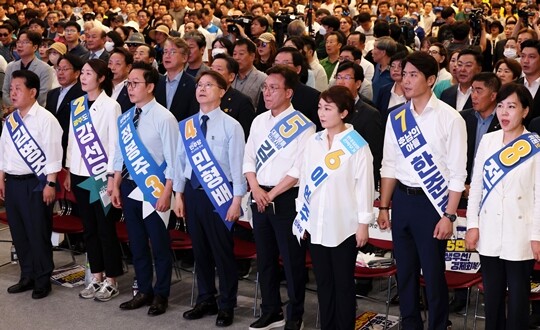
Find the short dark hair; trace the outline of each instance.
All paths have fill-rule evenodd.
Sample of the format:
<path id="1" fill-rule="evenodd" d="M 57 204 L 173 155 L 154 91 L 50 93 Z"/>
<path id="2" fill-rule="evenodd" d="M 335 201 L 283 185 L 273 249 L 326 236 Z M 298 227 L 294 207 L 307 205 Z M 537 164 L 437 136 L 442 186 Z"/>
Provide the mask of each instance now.
<path id="1" fill-rule="evenodd" d="M 199 73 L 196 79 L 197 84 L 203 76 L 210 76 L 214 79 L 220 89 L 227 90 L 227 82 L 223 76 L 219 73 L 215 71 L 210 69 L 211 70 L 206 70 Z"/>
<path id="2" fill-rule="evenodd" d="M 285 88 L 290 89 L 294 90 L 299 83 L 299 78 L 297 73 L 293 69 L 288 66 L 284 65 L 275 65 L 267 70 L 266 73 L 268 76 L 272 74 L 276 74 L 280 75 L 284 78 L 285 82 Z"/>
<path id="3" fill-rule="evenodd" d="M 36 92 L 35 99 L 37 99 L 39 95 L 40 87 L 40 80 L 38 75 L 32 71 L 28 70 L 17 70 L 12 73 L 12 79 L 17 78 L 22 78 L 26 81 L 24 83 L 27 89 L 36 89 Z"/>
<path id="4" fill-rule="evenodd" d="M 347 38 L 347 39 L 352 36 L 357 35 L 359 36 L 359 40 L 361 43 L 365 43 L 366 41 L 366 37 L 364 33 L 357 31 L 352 31 Z"/>
<path id="5" fill-rule="evenodd" d="M 122 47 L 116 47 L 111 51 L 110 55 L 112 56 L 114 54 L 119 54 L 123 56 L 125 60 L 126 65 L 130 65 L 133 64 L 134 61 L 133 54 L 126 49 Z"/>
<path id="6" fill-rule="evenodd" d="M 346 110 L 348 111 L 347 115 L 343 119 L 344 122 L 348 122 L 350 118 L 354 115 L 354 111 L 355 97 L 347 87 L 343 86 L 333 86 L 326 90 L 321 93 L 320 98 L 321 99 L 329 103 L 334 103 L 338 109 L 338 113 L 342 113 Z"/>
<path id="7" fill-rule="evenodd" d="M 448 7 L 444 7 L 441 13 L 441 17 L 444 19 L 446 19 L 453 15 L 455 15 L 455 12 L 453 8 L 449 6 Z"/>
<path id="8" fill-rule="evenodd" d="M 299 51 L 303 52 L 303 48 L 305 44 L 304 40 L 302 37 L 298 36 L 291 36 L 286 39 L 286 42 L 290 41 L 291 42 L 292 42 Z"/>
<path id="9" fill-rule="evenodd" d="M 331 36 L 336 36 L 338 43 L 339 43 L 343 46 L 345 43 L 345 39 L 343 34 L 339 31 L 334 31 L 327 33 L 325 36 L 325 41 Z"/>
<path id="10" fill-rule="evenodd" d="M 402 65 L 403 69 L 408 62 L 412 65 L 424 75 L 426 80 L 431 76 L 437 77 L 438 73 L 438 64 L 434 58 L 427 53 L 417 51 L 410 54 L 404 59 Z"/>
<path id="11" fill-rule="evenodd" d="M 221 53 L 222 54 L 218 54 L 214 57 L 213 58 L 214 61 L 218 59 L 222 59 L 225 61 L 226 61 L 227 70 L 232 73 L 237 74 L 238 74 L 239 69 L 239 65 L 231 56 L 227 54 Z"/>
<path id="12" fill-rule="evenodd" d="M 433 46 L 439 48 L 439 55 L 444 57 L 444 58 L 443 62 L 439 64 L 440 68 L 446 68 L 450 60 L 448 54 L 446 47 L 441 43 L 437 42 L 433 43 L 432 43 L 430 47 Z"/>
<path id="13" fill-rule="evenodd" d="M 373 34 L 375 38 L 378 38 L 386 36 L 390 36 L 390 26 L 387 20 L 378 19 L 374 24 L 373 29 Z"/>
<path id="14" fill-rule="evenodd" d="M 338 18 L 332 15 L 328 16 L 325 16 L 321 21 L 321 25 L 326 25 L 330 27 L 335 31 L 339 30 L 340 24 L 340 22 Z"/>
<path id="15" fill-rule="evenodd" d="M 458 40 L 463 40 L 467 38 L 469 34 L 470 28 L 469 22 L 461 21 L 457 22 L 451 26 L 451 30 L 455 39 Z"/>
<path id="16" fill-rule="evenodd" d="M 359 64 L 349 61 L 343 61 L 345 62 L 339 64 L 336 71 L 336 74 L 349 69 L 353 69 L 355 81 L 364 81 L 365 77 L 363 69 Z"/>
<path id="17" fill-rule="evenodd" d="M 252 23 L 256 21 L 261 25 L 261 27 L 267 28 L 265 29 L 268 30 L 268 28 L 270 25 L 270 24 L 267 18 L 263 16 L 259 16 L 254 18 L 253 19 Z"/>
<path id="18" fill-rule="evenodd" d="M 194 40 L 197 45 L 199 49 L 205 48 L 206 46 L 206 39 L 204 35 L 200 32 L 196 30 L 192 31 L 190 31 L 184 34 L 183 38 L 187 43 L 187 40 Z"/>
<path id="19" fill-rule="evenodd" d="M 301 37 L 303 42 L 305 43 L 303 44 L 312 50 L 315 51 L 316 49 L 316 44 L 313 38 L 312 38 L 309 36 L 305 35 Z"/>
<path id="20" fill-rule="evenodd" d="M 220 38 L 216 38 L 212 43 L 212 48 L 214 48 L 215 43 L 219 42 L 220 44 L 226 48 L 228 54 L 232 56 L 234 49 L 234 44 L 228 38 L 224 37 L 218 37 Z"/>
<path id="21" fill-rule="evenodd" d="M 506 65 L 512 72 L 514 80 L 518 79 L 521 76 L 522 70 L 520 63 L 513 59 L 508 58 L 504 58 L 500 60 L 495 64 L 495 72 L 498 72 L 497 71 L 502 64 L 506 64 Z"/>
<path id="22" fill-rule="evenodd" d="M 70 27 L 74 27 L 77 31 L 78 32 L 80 33 L 81 31 L 81 26 L 75 21 L 67 21 L 65 24 L 65 28 Z"/>
<path id="23" fill-rule="evenodd" d="M 287 53 L 291 54 L 294 66 L 302 66 L 306 60 L 305 61 L 305 57 L 301 54 L 300 50 L 297 49 L 293 47 L 282 47 L 277 50 L 276 56 L 281 53 Z"/>
<path id="24" fill-rule="evenodd" d="M 369 13 L 363 12 L 359 14 L 358 13 L 357 19 L 358 23 L 364 23 L 370 21 L 371 21 L 371 15 Z"/>
<path id="25" fill-rule="evenodd" d="M 0 29 L 4 29 L 8 30 L 8 33 L 13 33 L 14 29 L 12 25 L 11 24 L 7 24 L 3 23 L 5 24 L 0 25 Z"/>
<path id="26" fill-rule="evenodd" d="M 98 85 L 102 90 L 106 92 L 107 95 L 111 96 L 113 91 L 112 74 L 111 70 L 108 68 L 108 64 L 104 61 L 100 59 L 91 59 L 86 62 L 92 69 L 97 75 L 97 79 L 104 77 L 105 79 Z"/>
<path id="27" fill-rule="evenodd" d="M 520 47 L 522 51 L 526 48 L 535 48 L 540 55 L 540 41 L 532 39 L 531 39 L 523 41 L 520 45 Z"/>
<path id="28" fill-rule="evenodd" d="M 235 42 L 234 47 L 245 45 L 246 46 L 249 53 L 252 54 L 256 52 L 257 51 L 257 47 L 256 46 L 250 39 L 246 38 L 243 38 L 239 39 Z"/>
<path id="29" fill-rule="evenodd" d="M 20 39 L 23 34 L 26 34 L 27 38 L 31 41 L 34 46 L 38 46 L 41 45 L 42 36 L 39 33 L 27 30 L 24 30 L 20 32 L 18 36 L 18 39 Z"/>
<path id="30" fill-rule="evenodd" d="M 28 25 L 29 26 L 33 24 L 36 24 L 40 26 L 44 29 L 46 29 L 46 23 L 42 20 L 38 18 L 35 18 L 31 19 Z"/>
<path id="31" fill-rule="evenodd" d="M 483 55 L 478 51 L 473 49 L 467 48 L 460 51 L 459 52 L 458 59 L 462 56 L 467 55 L 471 55 L 473 56 L 476 63 L 480 68 L 482 68 L 483 60 Z"/>
<path id="32" fill-rule="evenodd" d="M 82 68 L 84 64 L 84 62 L 80 57 L 70 53 L 66 53 L 59 59 L 58 63 L 60 63 L 60 61 L 64 60 L 70 63 L 73 67 L 74 71 L 81 71 Z"/>
<path id="33" fill-rule="evenodd" d="M 513 82 L 503 85 L 497 94 L 496 101 L 498 103 L 500 103 L 511 95 L 515 93 L 517 97 L 523 108 L 529 107 L 529 112 L 527 116 L 529 119 L 532 113 L 533 99 L 530 92 L 523 84 L 519 84 Z"/>
<path id="34" fill-rule="evenodd" d="M 154 90 L 155 92 L 155 87 L 158 84 L 160 77 L 159 73 L 156 68 L 153 67 L 152 64 L 146 63 L 141 61 L 137 61 L 133 63 L 131 70 L 132 71 L 136 69 L 144 71 L 143 72 L 143 76 L 147 84 L 151 84 L 150 83 L 154 84 Z"/>
<path id="35" fill-rule="evenodd" d="M 475 81 L 482 82 L 483 82 L 485 86 L 493 92 L 498 92 L 501 87 L 501 82 L 499 78 L 495 73 L 491 72 L 482 72 L 475 75 L 472 80 L 473 84 Z"/>
<path id="36" fill-rule="evenodd" d="M 345 51 L 351 52 L 352 56 L 353 56 L 354 60 L 360 60 L 362 57 L 362 52 L 357 48 L 353 46 L 347 45 L 345 46 L 343 46 L 340 51 L 340 54 Z"/>

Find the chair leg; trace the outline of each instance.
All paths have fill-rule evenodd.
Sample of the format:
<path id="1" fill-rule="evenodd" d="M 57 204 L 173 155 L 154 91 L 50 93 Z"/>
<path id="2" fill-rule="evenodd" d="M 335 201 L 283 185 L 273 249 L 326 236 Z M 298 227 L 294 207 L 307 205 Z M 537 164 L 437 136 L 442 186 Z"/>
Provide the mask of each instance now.
<path id="1" fill-rule="evenodd" d="M 473 330 L 477 330 L 476 329 L 478 314 L 478 310 L 479 300 L 480 290 L 477 286 L 476 300 L 475 305 L 474 317 L 473 324 Z"/>
<path id="2" fill-rule="evenodd" d="M 387 294 L 386 305 L 385 322 L 384 326 L 384 330 L 387 330 L 388 328 L 388 320 L 390 304 L 391 296 L 391 282 L 392 276 L 389 276 L 388 279 Z"/>
<path id="3" fill-rule="evenodd" d="M 176 276 L 179 281 L 181 281 L 181 274 L 179 270 L 178 261 L 176 257 L 176 254 L 174 250 L 171 250 L 173 261 L 173 267 L 175 271 Z"/>
<path id="4" fill-rule="evenodd" d="M 467 297 L 465 309 L 464 320 L 464 329 L 466 330 L 467 328 L 467 321 L 469 308 L 470 302 L 470 292 L 471 288 L 469 287 L 467 287 Z"/>
<path id="5" fill-rule="evenodd" d="M 193 265 L 192 276 L 193 274 L 192 283 L 191 297 L 191 301 L 190 303 L 192 307 L 194 304 L 195 285 L 196 279 L 196 263 L 195 261 Z"/>

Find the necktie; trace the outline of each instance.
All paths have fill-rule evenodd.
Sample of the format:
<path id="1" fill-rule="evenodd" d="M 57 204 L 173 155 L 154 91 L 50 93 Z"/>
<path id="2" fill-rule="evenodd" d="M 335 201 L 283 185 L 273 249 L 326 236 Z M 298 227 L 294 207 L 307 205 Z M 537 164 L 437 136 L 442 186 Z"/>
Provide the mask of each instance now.
<path id="1" fill-rule="evenodd" d="M 135 129 L 137 129 L 139 122 L 141 112 L 142 114 L 142 109 L 140 108 L 136 108 L 134 117 L 133 118 L 133 122 Z M 123 179 L 128 177 L 129 175 L 129 173 L 126 166 L 125 167 L 125 163 L 122 170 L 122 177 Z"/>
<path id="2" fill-rule="evenodd" d="M 96 57 L 96 53 L 95 52 L 91 52 L 90 59 L 95 59 Z"/>
<path id="3" fill-rule="evenodd" d="M 202 122 L 200 126 L 202 132 L 204 137 L 206 137 L 207 129 L 207 122 L 209 119 L 210 118 L 206 115 L 203 115 L 201 118 Z M 193 188 L 196 189 L 200 187 L 201 185 L 194 171 L 192 169 L 192 173 L 190 181 Z"/>

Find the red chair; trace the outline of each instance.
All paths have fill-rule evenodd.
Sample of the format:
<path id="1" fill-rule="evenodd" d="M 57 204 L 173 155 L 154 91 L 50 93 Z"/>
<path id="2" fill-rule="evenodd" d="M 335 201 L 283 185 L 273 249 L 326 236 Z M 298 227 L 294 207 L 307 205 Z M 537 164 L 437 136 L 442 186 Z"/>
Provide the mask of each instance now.
<path id="1" fill-rule="evenodd" d="M 127 262 L 126 251 L 125 253 L 123 244 L 129 244 L 129 239 L 126 225 L 123 213 L 122 214 L 120 220 L 115 223 L 116 231 L 122 255 L 123 264 L 126 274 L 129 270 L 129 268 Z"/>
<path id="2" fill-rule="evenodd" d="M 391 297 L 392 279 L 397 274 L 397 268 L 395 264 L 389 267 L 379 268 L 374 268 L 362 267 L 357 265 L 355 268 L 355 278 L 360 279 L 385 277 L 388 279 L 386 300 L 384 301 L 370 297 L 366 296 L 357 295 L 357 298 L 363 298 L 371 301 L 378 302 L 384 302 L 386 306 L 385 315 L 385 329 L 387 329 L 390 304 Z M 393 251 L 393 245 L 392 241 L 381 240 L 377 239 L 371 239 L 370 237 L 368 243 L 380 249 Z"/>
<path id="3" fill-rule="evenodd" d="M 69 234 L 83 233 L 84 230 L 82 221 L 80 217 L 72 215 L 73 205 L 77 203 L 76 199 L 72 191 L 66 191 L 63 186 L 63 181 L 68 173 L 62 170 L 58 174 L 58 178 L 57 178 L 59 190 L 56 195 L 57 201 L 60 205 L 60 213 L 53 215 L 52 226 L 52 231 L 63 234 L 65 235 L 65 239 L 68 245 L 68 250 L 71 254 L 72 262 L 58 268 L 74 265 L 76 262 L 74 252 L 69 238 Z"/>
<path id="4" fill-rule="evenodd" d="M 9 225 L 6 212 L 4 207 L 4 209 L 1 213 L 0 211 L 0 224 L 3 224 L 9 227 Z M 11 240 L 5 239 L 7 240 L 0 240 L 0 243 L 8 243 L 13 244 L 13 241 Z M 0 264 L 0 267 L 7 266 L 5 265 L 11 264 L 11 261 L 10 261 Z"/>

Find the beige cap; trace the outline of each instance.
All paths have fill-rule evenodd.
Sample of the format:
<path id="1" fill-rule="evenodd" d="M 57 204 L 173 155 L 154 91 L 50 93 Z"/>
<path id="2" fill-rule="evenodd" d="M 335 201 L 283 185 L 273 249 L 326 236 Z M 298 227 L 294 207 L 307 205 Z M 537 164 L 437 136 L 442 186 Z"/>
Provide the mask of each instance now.
<path id="1" fill-rule="evenodd" d="M 56 42 L 52 44 L 48 49 L 49 50 L 53 49 L 59 53 L 59 54 L 64 55 L 67 53 L 67 49 L 66 45 L 60 42 Z"/>
<path id="2" fill-rule="evenodd" d="M 271 41 L 275 42 L 276 40 L 273 34 L 269 33 L 270 32 L 264 32 L 266 33 L 262 33 L 258 38 L 260 40 L 267 43 L 271 42 Z"/>
<path id="3" fill-rule="evenodd" d="M 155 40 L 155 33 L 157 32 L 161 32 L 167 35 L 168 38 L 169 36 L 169 29 L 167 26 L 163 25 L 159 25 L 156 29 L 150 31 L 149 34 L 150 38 Z"/>

